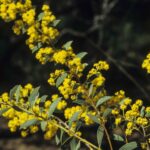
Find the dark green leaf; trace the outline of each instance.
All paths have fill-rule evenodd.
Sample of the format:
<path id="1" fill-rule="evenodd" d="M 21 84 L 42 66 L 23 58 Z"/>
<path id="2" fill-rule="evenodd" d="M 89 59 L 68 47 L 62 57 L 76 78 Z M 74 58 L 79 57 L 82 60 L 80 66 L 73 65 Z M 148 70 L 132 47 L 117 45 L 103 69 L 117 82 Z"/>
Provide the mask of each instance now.
<path id="1" fill-rule="evenodd" d="M 100 122 L 97 116 L 96 116 L 89 114 L 88 115 L 92 121 L 98 124 L 100 124 Z"/>
<path id="2" fill-rule="evenodd" d="M 96 106 L 97 107 L 106 102 L 112 98 L 112 96 L 105 96 L 101 98 L 100 98 L 97 103 Z"/>
<path id="3" fill-rule="evenodd" d="M 81 59 L 85 57 L 88 53 L 86 52 L 81 52 L 77 54 L 77 57 L 81 58 Z"/>
<path id="4" fill-rule="evenodd" d="M 64 80 L 67 76 L 68 75 L 65 71 L 60 77 L 59 76 L 56 82 L 56 87 L 58 87 L 62 84 Z"/>
<path id="5" fill-rule="evenodd" d="M 107 116 L 111 114 L 112 110 L 111 108 L 106 108 L 106 109 L 103 114 L 103 117 L 106 118 Z"/>
<path id="6" fill-rule="evenodd" d="M 29 120 L 24 123 L 20 126 L 20 129 L 25 129 L 33 125 L 35 125 L 40 121 L 36 119 L 31 119 L 33 120 Z"/>
<path id="7" fill-rule="evenodd" d="M 76 100 L 74 101 L 73 102 L 73 103 L 81 105 L 82 105 L 86 102 L 83 100 Z"/>
<path id="8" fill-rule="evenodd" d="M 60 133 L 60 141 L 62 145 L 62 143 L 63 138 L 64 132 L 61 128 Z"/>
<path id="9" fill-rule="evenodd" d="M 73 137 L 69 137 L 65 139 L 61 145 L 62 146 L 63 145 Z"/>
<path id="10" fill-rule="evenodd" d="M 119 136 L 121 135 L 114 134 L 113 137 L 114 135 L 114 140 L 122 142 L 124 141 L 123 137 Z"/>
<path id="11" fill-rule="evenodd" d="M 1 117 L 3 113 L 7 112 L 10 108 L 2 108 L 4 109 L 0 109 L 0 115 Z"/>
<path id="12" fill-rule="evenodd" d="M 100 148 L 101 146 L 104 134 L 104 128 L 101 126 L 99 126 L 97 132 L 97 141 Z"/>
<path id="13" fill-rule="evenodd" d="M 60 97 L 55 100 L 54 101 L 50 106 L 49 110 L 48 111 L 48 117 L 50 117 L 52 115 L 56 108 L 61 99 L 61 97 Z"/>
<path id="14" fill-rule="evenodd" d="M 12 108 L 13 108 L 17 111 L 22 112 L 23 110 L 17 106 L 12 106 Z"/>
<path id="15" fill-rule="evenodd" d="M 67 49 L 70 48 L 73 42 L 74 41 L 70 41 L 66 42 L 63 46 L 63 47 L 65 50 L 69 50 Z"/>
<path id="16" fill-rule="evenodd" d="M 137 143 L 135 142 L 132 142 L 128 143 L 122 146 L 119 150 L 133 150 L 137 148 Z"/>
<path id="17" fill-rule="evenodd" d="M 79 120 L 79 121 L 76 122 L 76 130 L 79 130 L 83 124 L 83 122 Z"/>
<path id="18" fill-rule="evenodd" d="M 47 122 L 46 121 L 42 121 L 41 124 L 41 128 L 43 132 L 46 130 Z"/>
<path id="19" fill-rule="evenodd" d="M 69 125 L 71 128 L 72 122 L 73 122 L 77 120 L 78 120 L 79 115 L 81 112 L 82 111 L 78 111 L 76 112 L 75 112 L 71 118 L 69 120 Z"/>
<path id="20" fill-rule="evenodd" d="M 34 89 L 33 90 L 30 95 L 29 98 L 29 104 L 30 102 L 31 107 L 33 107 L 35 103 L 39 96 L 39 91 L 40 87 L 38 87 Z"/>

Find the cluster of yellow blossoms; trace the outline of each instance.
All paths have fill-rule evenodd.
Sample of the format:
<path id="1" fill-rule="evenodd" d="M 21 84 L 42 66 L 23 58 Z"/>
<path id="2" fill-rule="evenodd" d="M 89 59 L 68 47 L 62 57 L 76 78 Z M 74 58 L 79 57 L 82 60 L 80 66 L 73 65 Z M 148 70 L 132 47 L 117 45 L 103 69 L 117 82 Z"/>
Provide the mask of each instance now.
<path id="1" fill-rule="evenodd" d="M 117 107 L 112 110 L 112 113 L 115 117 L 115 122 L 116 126 L 121 126 L 125 123 L 126 124 L 126 128 L 125 133 L 127 136 L 131 136 L 134 131 L 135 130 L 140 132 L 142 130 L 143 133 L 143 128 L 145 128 L 149 125 L 150 121 L 149 116 L 150 118 L 150 107 L 144 107 L 143 104 L 142 100 L 138 99 L 137 99 L 134 104 L 130 98 L 124 98 L 119 102 L 119 106 L 117 109 Z"/>
<path id="2" fill-rule="evenodd" d="M 96 77 L 92 80 L 93 85 L 98 87 L 102 86 L 105 81 L 105 76 L 104 78 L 101 72 L 103 70 L 108 70 L 109 68 L 109 66 L 106 61 L 100 61 L 97 63 L 95 63 L 93 67 L 89 72 L 87 76 L 87 80 L 88 79 L 94 76 Z"/>
<path id="3" fill-rule="evenodd" d="M 26 32 L 28 36 L 28 38 L 26 41 L 26 43 L 33 52 L 39 51 L 36 56 L 36 57 L 43 65 L 46 61 L 50 61 L 46 58 L 53 52 L 53 49 L 49 46 L 53 45 L 53 41 L 59 34 L 58 30 L 55 27 L 55 23 L 56 19 L 55 17 L 50 10 L 49 6 L 45 4 L 42 7 L 42 11 L 38 16 L 36 13 L 36 8 L 32 5 L 32 1 L 31 0 L 27 0 L 25 1 L 19 0 L 15 2 L 14 0 L 0 0 L 0 16 L 3 20 L 7 22 L 14 21 L 14 24 L 12 28 L 15 34 L 19 35 L 24 33 Z M 48 47 L 40 49 L 43 45 L 48 45 Z"/>
<path id="4" fill-rule="evenodd" d="M 76 68 L 73 74 L 73 71 L 70 71 L 71 69 L 67 72 L 64 72 L 66 71 L 62 69 L 56 70 L 54 72 L 50 74 L 50 78 L 48 79 L 48 83 L 53 86 L 57 86 L 57 82 L 59 82 L 59 80 L 62 80 L 62 82 L 60 82 L 60 84 L 58 88 L 59 92 L 62 94 L 65 99 L 72 98 L 70 99 L 75 100 L 77 99 L 77 95 L 81 95 L 79 96 L 84 99 L 88 99 L 87 91 L 89 90 L 89 85 L 83 84 L 80 81 L 80 77 L 82 77 L 82 75 L 79 75 L 79 71 L 82 74 L 84 66 L 80 71 Z M 94 87 L 93 88 L 93 92 L 97 90 L 102 84 L 104 84 L 105 79 L 100 71 L 103 70 L 108 70 L 109 66 L 105 61 L 101 61 L 95 64 L 94 63 L 94 68 L 90 69 L 93 70 L 97 70 L 98 72 L 96 75 L 98 76 L 92 80 L 91 83 L 92 83 Z M 97 98 L 97 101 L 100 97 L 104 96 L 100 90 L 99 93 L 93 96 L 93 100 L 94 102 Z M 90 76 L 95 75 L 95 73 L 92 74 L 92 71 L 89 71 L 89 73 L 87 76 L 87 80 L 85 80 L 85 83 L 88 82 Z M 74 60 L 80 60 L 80 58 L 76 57 L 75 59 L 68 61 L 68 65 L 69 63 L 70 62 L 74 62 Z M 76 65 L 74 66 L 79 67 L 81 66 L 76 64 Z M 71 64 L 74 65 L 74 64 L 75 63 Z M 79 64 L 81 64 L 80 62 Z M 71 68 L 73 68 L 72 66 Z M 76 70 L 76 74 L 75 72 Z"/>
<path id="5" fill-rule="evenodd" d="M 87 110 L 86 107 L 82 106 L 73 106 L 73 107 L 65 109 L 64 114 L 65 118 L 69 120 L 76 112 L 80 112 L 80 116 L 79 114 L 77 121 L 81 120 L 80 119 L 84 121 L 86 125 L 90 125 L 94 123 L 93 120 L 88 116 L 91 115 L 95 116 L 96 112 Z"/>
<path id="6" fill-rule="evenodd" d="M 143 61 L 142 68 L 146 69 L 149 74 L 150 72 L 150 53 L 145 57 L 147 58 Z"/>
<path id="7" fill-rule="evenodd" d="M 44 134 L 44 138 L 48 140 L 49 139 L 50 139 L 55 135 L 58 128 L 55 124 L 57 124 L 57 121 L 53 119 L 54 120 L 48 120 L 48 115 L 47 113 L 53 101 L 55 101 L 58 97 L 58 95 L 52 95 L 52 99 L 50 100 L 45 100 L 42 102 L 41 102 L 42 98 L 38 97 L 38 93 L 35 100 L 35 104 L 31 107 L 29 102 L 28 97 L 34 92 L 35 88 L 33 88 L 31 84 L 28 84 L 23 87 L 19 87 L 18 85 L 18 89 L 13 95 L 7 93 L 3 93 L 0 97 L 0 111 L 4 112 L 3 113 L 2 115 L 9 120 L 8 123 L 8 128 L 9 126 L 11 132 L 16 132 L 20 126 L 28 121 L 37 119 L 35 120 L 40 121 L 47 121 L 47 125 L 45 127 Z M 30 133 L 32 134 L 37 132 L 39 129 L 39 124 L 33 124 L 35 125 L 31 125 L 28 127 L 23 127 L 21 133 L 22 136 L 25 137 Z M 58 110 L 62 110 L 66 107 L 67 103 L 63 100 L 58 103 L 57 108 Z M 44 107 L 40 107 L 40 103 L 44 103 Z M 19 96 L 18 98 L 17 91 L 19 92 Z"/>
<path id="8" fill-rule="evenodd" d="M 38 52 L 36 54 L 36 59 L 40 61 L 38 62 L 41 62 L 41 64 L 45 64 L 49 59 L 50 61 L 50 55 L 53 54 L 54 50 L 52 48 L 48 47 L 44 48 L 40 48 Z"/>
<path id="9" fill-rule="evenodd" d="M 57 23 L 56 17 L 54 16 L 50 10 L 49 6 L 45 4 L 42 7 L 42 11 L 38 16 L 36 13 L 36 9 L 32 4 L 31 0 L 28 0 L 24 2 L 20 0 L 16 2 L 12 0 L 1 0 L 0 3 L 0 17 L 6 21 L 13 21 L 14 19 L 13 31 L 18 35 L 26 32 L 28 36 L 26 43 L 32 51 L 32 52 L 36 52 L 36 59 L 37 59 L 43 64 L 44 64 L 49 61 L 53 61 L 56 63 L 62 64 L 67 66 L 70 70 L 70 72 L 75 73 L 79 76 L 81 76 L 82 72 L 86 65 L 81 63 L 81 59 L 77 57 L 70 46 L 66 48 L 60 49 L 58 49 L 54 48 L 54 41 L 59 34 L 58 30 L 55 27 Z"/>

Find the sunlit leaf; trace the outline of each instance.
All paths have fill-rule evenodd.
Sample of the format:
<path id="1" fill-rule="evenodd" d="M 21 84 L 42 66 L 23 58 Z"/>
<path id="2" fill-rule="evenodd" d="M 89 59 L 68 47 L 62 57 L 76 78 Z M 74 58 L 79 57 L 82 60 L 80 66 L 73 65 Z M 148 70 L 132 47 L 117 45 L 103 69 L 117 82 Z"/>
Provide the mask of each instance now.
<path id="1" fill-rule="evenodd" d="M 110 114 L 111 114 L 112 110 L 111 108 L 106 108 L 106 109 L 103 114 L 104 119 L 105 118 Z"/>
<path id="2" fill-rule="evenodd" d="M 73 122 L 77 120 L 78 120 L 79 115 L 81 112 L 82 111 L 78 111 L 76 112 L 75 112 L 71 118 L 69 120 L 69 125 L 71 128 L 72 122 Z"/>
<path id="3" fill-rule="evenodd" d="M 15 97 L 16 95 L 16 100 L 18 103 L 20 95 L 21 85 L 19 85 L 16 90 Z"/>
<path id="4" fill-rule="evenodd" d="M 53 23 L 54 28 L 55 27 L 59 24 L 61 20 L 54 20 Z"/>
<path id="5" fill-rule="evenodd" d="M 93 90 L 93 84 L 91 84 L 89 90 L 88 96 L 90 96 L 92 94 Z"/>
<path id="6" fill-rule="evenodd" d="M 39 42 L 37 46 L 34 46 L 34 48 L 32 48 L 32 53 L 34 53 L 39 50 L 42 46 L 43 45 Z"/>
<path id="7" fill-rule="evenodd" d="M 45 102 L 45 100 L 46 100 L 48 96 L 46 95 L 45 95 L 40 98 L 40 102 Z"/>
<path id="8" fill-rule="evenodd" d="M 75 138 L 73 138 L 70 143 L 70 150 L 79 150 L 80 148 L 80 141 L 77 143 Z"/>
<path id="9" fill-rule="evenodd" d="M 138 147 L 136 142 L 129 142 L 131 143 L 127 143 L 120 148 L 119 150 L 133 150 L 137 148 Z"/>
<path id="10" fill-rule="evenodd" d="M 57 146 L 60 142 L 60 141 L 56 133 L 55 138 L 55 140 Z"/>
<path id="11" fill-rule="evenodd" d="M 83 105 L 85 102 L 84 100 L 76 100 L 72 102 L 79 105 Z"/>
<path id="12" fill-rule="evenodd" d="M 97 103 L 96 106 L 97 107 L 106 102 L 112 98 L 112 96 L 105 96 L 101 98 L 100 98 Z"/>
<path id="13" fill-rule="evenodd" d="M 64 80 L 67 76 L 68 75 L 65 71 L 60 77 L 59 76 L 56 82 L 56 87 L 58 87 L 62 84 Z"/>
<path id="14" fill-rule="evenodd" d="M 114 135 L 114 140 L 122 142 L 124 141 L 123 137 L 119 136 L 121 135 L 114 134 L 113 137 Z"/>
<path id="15" fill-rule="evenodd" d="M 63 136 L 64 134 L 64 130 L 61 129 L 60 132 L 60 141 L 62 145 Z"/>
<path id="16" fill-rule="evenodd" d="M 41 127 L 42 131 L 45 131 L 46 130 L 47 122 L 46 121 L 42 121 L 41 123 Z"/>
<path id="17" fill-rule="evenodd" d="M 66 42 L 63 46 L 64 49 L 67 50 L 70 48 L 73 42 L 74 41 L 70 41 Z"/>
<path id="18" fill-rule="evenodd" d="M 29 120 L 24 123 L 20 126 L 20 129 L 25 129 L 33 125 L 35 125 L 40 121 L 36 119 L 31 119 L 33 120 Z"/>
<path id="19" fill-rule="evenodd" d="M 38 21 L 41 21 L 44 16 L 44 12 L 43 12 L 39 14 L 38 17 Z"/>
<path id="20" fill-rule="evenodd" d="M 81 52 L 77 54 L 77 57 L 81 58 L 81 59 L 85 57 L 88 53 L 86 52 Z"/>
<path id="21" fill-rule="evenodd" d="M 92 121 L 98 124 L 100 124 L 100 122 L 97 116 L 96 116 L 89 114 L 88 115 Z"/>
<path id="22" fill-rule="evenodd" d="M 15 95 L 17 88 L 21 85 L 17 85 L 15 86 L 10 90 L 9 95 L 10 99 L 13 99 L 14 97 L 14 93 Z"/>
<path id="23" fill-rule="evenodd" d="M 143 105 L 140 111 L 140 116 L 143 117 L 144 117 L 145 111 L 145 107 Z"/>
<path id="24" fill-rule="evenodd" d="M 50 106 L 49 110 L 48 111 L 48 117 L 50 117 L 54 112 L 58 104 L 62 98 L 60 97 L 55 100 L 54 101 Z"/>
<path id="25" fill-rule="evenodd" d="M 30 95 L 29 98 L 29 102 L 31 106 L 32 107 L 35 103 L 39 96 L 39 91 L 40 87 L 38 87 L 34 89 L 33 90 Z"/>
<path id="26" fill-rule="evenodd" d="M 97 132 L 97 141 L 100 148 L 101 146 L 104 134 L 104 128 L 101 126 L 99 126 Z"/>

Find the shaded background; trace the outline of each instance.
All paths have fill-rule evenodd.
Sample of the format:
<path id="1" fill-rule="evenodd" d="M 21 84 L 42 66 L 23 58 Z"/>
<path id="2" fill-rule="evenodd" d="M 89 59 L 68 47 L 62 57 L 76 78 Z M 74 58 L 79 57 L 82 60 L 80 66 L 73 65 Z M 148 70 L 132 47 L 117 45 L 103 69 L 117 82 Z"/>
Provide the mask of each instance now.
<path id="1" fill-rule="evenodd" d="M 147 71 L 141 69 L 142 62 L 149 50 L 150 46 L 150 0 L 99 0 L 48 0 L 54 13 L 61 22 L 58 27 L 61 32 L 60 43 L 63 43 L 69 40 L 74 40 L 73 46 L 76 52 L 86 51 L 90 54 L 84 59 L 91 64 L 100 59 L 108 60 L 111 68 L 106 74 L 107 79 L 106 84 L 107 91 L 111 94 L 120 89 L 126 90 L 127 96 L 134 98 L 142 98 L 147 105 L 150 101 L 150 76 L 145 72 Z M 31 52 L 25 44 L 25 36 L 19 36 L 14 35 L 11 29 L 11 23 L 5 23 L 0 19 L 0 88 L 0 92 L 8 91 L 12 87 L 17 84 L 25 84 L 29 82 L 33 83 L 36 86 L 41 85 L 41 93 L 50 94 L 50 88 L 47 82 L 50 73 L 53 68 L 51 64 L 41 65 L 34 57 Z M 41 5 L 41 0 L 33 0 L 34 4 L 39 8 Z"/>

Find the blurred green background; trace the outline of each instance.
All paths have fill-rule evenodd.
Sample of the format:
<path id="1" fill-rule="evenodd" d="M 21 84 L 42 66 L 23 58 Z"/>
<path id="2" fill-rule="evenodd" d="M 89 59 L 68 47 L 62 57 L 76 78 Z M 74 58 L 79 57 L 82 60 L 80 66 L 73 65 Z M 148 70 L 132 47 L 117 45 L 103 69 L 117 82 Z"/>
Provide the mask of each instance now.
<path id="1" fill-rule="evenodd" d="M 86 62 L 93 63 L 101 59 L 107 60 L 112 68 L 106 74 L 107 79 L 106 84 L 107 91 L 111 94 L 120 89 L 126 90 L 128 97 L 144 99 L 145 102 L 150 102 L 150 78 L 146 73 L 146 71 L 141 69 L 141 65 L 145 55 L 149 52 L 150 44 L 150 0 L 94 0 L 50 0 L 46 2 L 49 3 L 54 13 L 61 22 L 58 27 L 61 32 L 60 43 L 63 43 L 69 40 L 73 40 L 74 41 L 73 45 L 75 52 L 86 51 L 90 54 L 85 59 Z M 25 36 L 18 36 L 14 35 L 11 29 L 12 24 L 5 23 L 0 19 L 0 86 L 1 84 L 0 92 L 6 91 L 17 84 L 25 84 L 29 82 L 33 83 L 35 85 L 41 85 L 43 93 L 49 94 L 51 90 L 47 82 L 50 73 L 53 68 L 51 64 L 41 65 L 34 57 L 31 52 L 25 44 Z M 39 0 L 33 0 L 34 5 L 40 7 L 42 2 Z"/>

